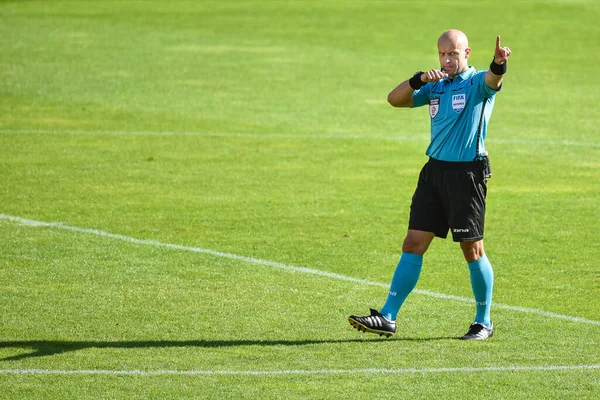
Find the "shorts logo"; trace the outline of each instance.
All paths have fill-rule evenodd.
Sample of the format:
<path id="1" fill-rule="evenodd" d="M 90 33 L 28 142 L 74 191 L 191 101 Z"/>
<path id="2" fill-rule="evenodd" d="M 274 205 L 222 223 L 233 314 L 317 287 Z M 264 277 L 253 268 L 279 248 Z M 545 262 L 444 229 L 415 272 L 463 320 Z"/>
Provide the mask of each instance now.
<path id="1" fill-rule="evenodd" d="M 435 117 L 438 113 L 439 109 L 439 105 L 440 99 L 438 98 L 431 98 L 429 102 L 430 106 L 429 105 L 429 110 L 431 118 L 435 118 Z"/>
<path id="2" fill-rule="evenodd" d="M 459 113 L 465 108 L 466 96 L 465 94 L 458 94 L 452 96 L 452 107 L 455 111 Z"/>
<path id="3" fill-rule="evenodd" d="M 454 228 L 453 231 L 453 233 L 468 233 L 469 231 L 469 229 L 467 228 Z"/>

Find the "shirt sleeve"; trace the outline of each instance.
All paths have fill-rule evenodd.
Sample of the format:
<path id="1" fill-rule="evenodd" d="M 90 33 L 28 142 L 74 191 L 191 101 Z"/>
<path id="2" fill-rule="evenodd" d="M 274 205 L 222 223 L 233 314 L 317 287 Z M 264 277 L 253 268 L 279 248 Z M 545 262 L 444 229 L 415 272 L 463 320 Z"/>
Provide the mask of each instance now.
<path id="1" fill-rule="evenodd" d="M 430 84 L 426 84 L 426 85 L 415 91 L 414 91 L 412 95 L 413 99 L 413 108 L 418 107 L 420 107 L 429 103 L 431 85 Z"/>
<path id="2" fill-rule="evenodd" d="M 478 71 L 473 78 L 473 82 L 478 89 L 481 95 L 485 98 L 491 98 L 495 96 L 497 92 L 501 90 L 502 86 L 496 90 L 489 87 L 486 83 L 484 78 L 487 71 Z"/>

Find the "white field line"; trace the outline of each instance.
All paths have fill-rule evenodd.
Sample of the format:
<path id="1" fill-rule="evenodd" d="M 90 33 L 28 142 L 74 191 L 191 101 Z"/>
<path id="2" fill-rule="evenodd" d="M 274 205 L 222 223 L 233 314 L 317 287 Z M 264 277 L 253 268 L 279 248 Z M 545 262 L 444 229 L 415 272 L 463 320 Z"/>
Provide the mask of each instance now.
<path id="1" fill-rule="evenodd" d="M 26 129 L 0 129 L 0 134 L 55 134 L 78 135 L 120 135 L 124 136 L 128 135 L 137 136 L 193 136 L 216 137 L 239 137 L 273 139 L 292 139 L 315 140 L 329 139 L 350 140 L 372 140 L 395 141 L 429 141 L 428 136 L 422 133 L 413 133 L 409 136 L 381 135 L 359 134 L 327 134 L 329 133 L 313 134 L 257 133 L 215 132 L 182 132 L 160 131 L 93 131 Z M 485 140 L 493 143 L 542 145 L 565 146 L 600 147 L 600 142 L 591 142 L 564 140 L 509 139 L 496 138 L 488 138 Z"/>
<path id="2" fill-rule="evenodd" d="M 49 227 L 94 235 L 121 240 L 132 243 L 192 252 L 208 254 L 213 256 L 225 258 L 291 271 L 309 274 L 346 281 L 363 284 L 388 288 L 389 284 L 381 283 L 330 272 L 303 267 L 286 265 L 281 263 L 207 249 L 135 238 L 103 231 L 66 225 L 59 222 L 46 222 L 28 219 L 4 214 L 0 214 L 0 219 L 8 220 L 31 226 L 44 227 Z M 540 315 L 547 317 L 600 326 L 600 321 L 555 313 L 537 309 L 494 303 L 493 307 L 497 308 Z M 414 293 L 445 299 L 469 303 L 473 303 L 474 299 L 423 290 L 415 289 Z"/>
<path id="3" fill-rule="evenodd" d="M 557 366 L 521 366 L 489 367 L 473 368 L 475 367 L 423 368 L 389 369 L 346 369 L 296 370 L 171 370 L 61 370 L 39 369 L 0 369 L 0 374 L 27 375 L 119 375 L 142 376 L 171 376 L 175 375 L 184 376 L 220 376 L 227 375 L 250 376 L 310 375 L 359 374 L 426 374 L 449 373 L 473 373 L 496 372 L 530 372 L 600 370 L 600 364 L 593 365 Z"/>

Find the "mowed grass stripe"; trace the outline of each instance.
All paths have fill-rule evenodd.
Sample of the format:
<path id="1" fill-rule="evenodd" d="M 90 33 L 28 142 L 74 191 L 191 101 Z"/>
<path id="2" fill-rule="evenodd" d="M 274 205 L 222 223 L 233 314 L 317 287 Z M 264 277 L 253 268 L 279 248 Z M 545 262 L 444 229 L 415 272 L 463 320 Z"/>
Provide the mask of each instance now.
<path id="1" fill-rule="evenodd" d="M 76 135 L 113 135 L 117 136 L 121 135 L 142 136 L 195 136 L 218 137 L 274 138 L 291 139 L 310 139 L 314 140 L 325 139 L 356 140 L 410 141 L 422 141 L 426 142 L 430 139 L 422 132 L 410 136 L 390 135 L 348 134 L 331 134 L 327 133 L 311 134 L 262 133 L 257 132 L 251 133 L 237 132 L 189 132 L 161 131 L 100 131 L 66 130 L 12 129 L 0 129 L 0 134 L 34 134 L 49 135 L 53 134 Z M 569 146 L 600 147 L 600 142 L 564 140 L 559 141 L 555 140 L 519 139 L 488 138 L 485 140 L 493 143 L 510 144 L 528 144 L 558 146 Z"/>
<path id="2" fill-rule="evenodd" d="M 271 261 L 222 252 L 210 249 L 166 243 L 150 240 L 133 238 L 128 236 L 111 233 L 100 230 L 89 229 L 66 225 L 59 222 L 46 222 L 28 219 L 4 214 L 0 214 L 0 219 L 8 220 L 31 226 L 50 227 L 116 239 L 142 245 L 154 246 L 205 254 L 266 266 L 297 272 L 311 274 L 351 282 L 388 288 L 389 284 L 381 283 L 330 272 L 297 266 L 293 266 Z M 542 310 L 495 303 L 494 307 L 509 310 L 540 315 L 547 317 L 567 320 L 573 322 L 590 324 L 600 326 L 600 321 L 550 312 Z M 474 299 L 440 293 L 415 288 L 414 292 L 424 295 L 468 303 L 473 303 Z"/>
<path id="3" fill-rule="evenodd" d="M 240 375 L 244 376 L 313 375 L 356 374 L 423 374 L 456 373 L 503 372 L 538 372 L 584 370 L 600 370 L 600 364 L 593 365 L 553 366 L 527 366 L 485 367 L 425 368 L 390 369 L 348 369 L 294 370 L 277 370 L 273 371 L 263 370 L 165 370 L 61 370 L 39 369 L 8 369 L 0 370 L 0 374 L 27 375 L 132 375 L 137 376 L 190 375 Z"/>

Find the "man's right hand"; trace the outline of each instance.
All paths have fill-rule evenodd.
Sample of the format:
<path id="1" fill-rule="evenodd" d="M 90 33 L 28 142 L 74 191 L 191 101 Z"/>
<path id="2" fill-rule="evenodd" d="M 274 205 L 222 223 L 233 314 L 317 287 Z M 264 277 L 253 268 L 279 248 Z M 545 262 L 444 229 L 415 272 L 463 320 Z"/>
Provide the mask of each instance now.
<path id="1" fill-rule="evenodd" d="M 448 75 L 448 74 L 438 69 L 433 69 L 423 73 L 421 76 L 421 80 L 424 82 L 436 82 L 449 76 Z"/>
<path id="2" fill-rule="evenodd" d="M 412 96 L 415 90 L 410 84 L 409 80 L 404 81 L 388 94 L 388 98 L 387 99 L 390 104 L 395 107 L 412 107 L 414 103 L 413 97 Z M 448 77 L 448 74 L 438 69 L 434 69 L 422 73 L 420 76 L 421 81 L 425 83 L 430 82 L 435 82 L 447 77 Z"/>

